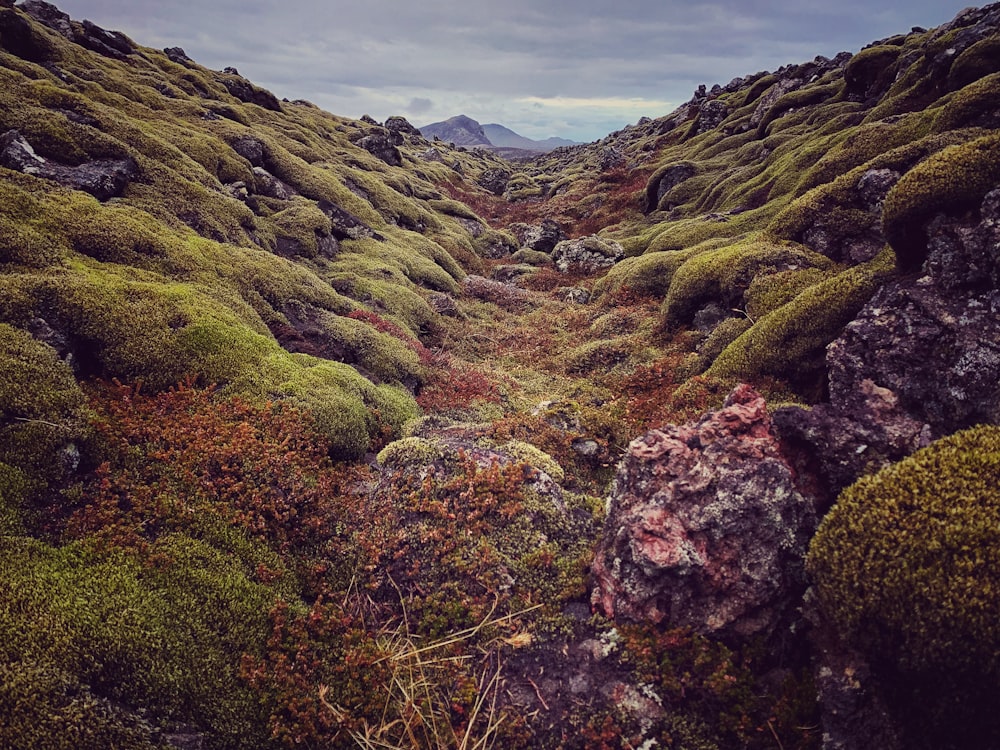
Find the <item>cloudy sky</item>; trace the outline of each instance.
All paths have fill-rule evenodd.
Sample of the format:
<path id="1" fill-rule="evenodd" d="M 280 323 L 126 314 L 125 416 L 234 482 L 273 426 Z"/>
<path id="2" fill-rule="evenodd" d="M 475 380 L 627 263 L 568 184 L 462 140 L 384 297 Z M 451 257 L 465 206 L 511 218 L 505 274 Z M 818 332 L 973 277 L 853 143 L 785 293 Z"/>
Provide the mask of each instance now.
<path id="1" fill-rule="evenodd" d="M 419 126 L 463 113 L 483 123 L 498 122 L 534 139 L 555 135 L 582 141 L 595 140 L 644 116 L 665 115 L 689 98 L 698 84 L 726 83 L 734 77 L 858 49 L 868 43 L 918 26 L 931 27 L 944 23 L 969 4 L 968 0 L 549 0 L 137 0 L 55 0 L 65 13 L 127 34 L 140 44 L 158 48 L 180 46 L 196 61 L 215 70 L 232 65 L 251 80 L 288 99 L 307 99 L 336 114 L 353 117 L 369 114 L 379 120 L 400 113 Z"/>

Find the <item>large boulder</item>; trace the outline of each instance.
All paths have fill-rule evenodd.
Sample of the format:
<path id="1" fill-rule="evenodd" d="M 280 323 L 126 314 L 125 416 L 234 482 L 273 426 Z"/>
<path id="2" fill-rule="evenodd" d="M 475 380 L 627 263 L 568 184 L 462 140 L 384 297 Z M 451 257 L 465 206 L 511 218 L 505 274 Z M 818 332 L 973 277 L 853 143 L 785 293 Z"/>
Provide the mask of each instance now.
<path id="1" fill-rule="evenodd" d="M 560 241 L 565 240 L 566 236 L 558 223 L 551 219 L 545 219 L 538 225 L 523 228 L 523 244 L 526 248 L 540 252 L 550 253 Z M 516 233 L 518 228 L 513 228 Z"/>
<path id="2" fill-rule="evenodd" d="M 357 145 L 367 151 L 380 160 L 392 166 L 402 166 L 402 155 L 397 146 L 397 139 L 401 138 L 398 133 L 387 131 L 383 129 L 378 129 L 364 136 L 357 141 Z"/>
<path id="3" fill-rule="evenodd" d="M 605 528 L 593 565 L 594 586 L 591 604 L 608 616 L 656 623 L 668 627 L 690 627 L 699 632 L 726 637 L 769 636 L 797 602 L 805 587 L 804 556 L 815 522 L 813 506 L 796 489 L 792 469 L 783 455 L 763 398 L 749 386 L 741 385 L 732 392 L 721 410 L 707 414 L 697 422 L 650 431 L 630 444 L 614 481 Z"/>

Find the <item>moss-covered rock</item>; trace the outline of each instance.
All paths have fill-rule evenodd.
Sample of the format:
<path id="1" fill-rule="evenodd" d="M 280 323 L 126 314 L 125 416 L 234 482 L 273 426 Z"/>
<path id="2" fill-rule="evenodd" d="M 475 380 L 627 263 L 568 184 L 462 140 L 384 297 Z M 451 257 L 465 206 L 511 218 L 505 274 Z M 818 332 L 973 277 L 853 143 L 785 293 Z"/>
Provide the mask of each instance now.
<path id="1" fill-rule="evenodd" d="M 926 257 L 927 241 L 924 230 L 927 224 L 936 214 L 958 212 L 977 207 L 986 193 L 1000 183 L 1000 134 L 993 133 L 960 145 L 948 147 L 923 161 L 906 174 L 888 194 L 883 211 L 883 225 L 886 237 L 896 252 L 899 267 L 906 271 L 918 269 Z"/>

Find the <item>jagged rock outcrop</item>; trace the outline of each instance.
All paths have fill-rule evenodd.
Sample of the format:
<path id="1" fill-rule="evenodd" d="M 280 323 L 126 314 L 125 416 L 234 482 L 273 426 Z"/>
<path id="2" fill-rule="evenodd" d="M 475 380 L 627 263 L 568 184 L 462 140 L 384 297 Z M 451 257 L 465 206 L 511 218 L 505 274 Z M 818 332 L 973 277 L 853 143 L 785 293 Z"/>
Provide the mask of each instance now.
<path id="1" fill-rule="evenodd" d="M 742 637 L 770 634 L 804 590 L 804 554 L 816 521 L 812 506 L 795 488 L 793 471 L 782 452 L 762 396 L 744 384 L 731 393 L 721 410 L 707 414 L 698 422 L 651 431 L 633 441 L 618 469 L 609 501 L 605 531 L 593 563 L 594 588 L 591 602 L 606 615 L 659 623 L 669 627 L 686 626 L 707 634 Z"/>
<path id="2" fill-rule="evenodd" d="M 512 174 L 509 170 L 499 167 L 485 170 L 477 182 L 481 186 L 495 195 L 502 195 L 506 189 L 511 178 Z"/>
<path id="3" fill-rule="evenodd" d="M 135 160 L 130 157 L 123 159 L 105 159 L 95 160 L 76 166 L 65 166 L 39 156 L 24 137 L 15 129 L 0 135 L 0 165 L 13 170 L 52 180 L 66 187 L 87 192 L 103 202 L 122 194 L 128 184 L 139 176 L 139 169 Z"/>
<path id="4" fill-rule="evenodd" d="M 388 131 L 384 129 L 378 129 L 364 136 L 357 141 L 357 145 L 391 166 L 402 166 L 402 155 L 397 147 L 403 138 L 397 133 Z"/>

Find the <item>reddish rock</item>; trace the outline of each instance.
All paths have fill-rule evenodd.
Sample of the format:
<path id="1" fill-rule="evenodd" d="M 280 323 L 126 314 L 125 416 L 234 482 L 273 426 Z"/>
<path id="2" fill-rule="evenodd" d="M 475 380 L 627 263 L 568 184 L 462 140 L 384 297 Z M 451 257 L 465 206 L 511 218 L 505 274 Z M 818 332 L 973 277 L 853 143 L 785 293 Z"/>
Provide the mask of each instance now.
<path id="1" fill-rule="evenodd" d="M 803 556 L 816 521 L 813 506 L 796 491 L 792 469 L 784 458 L 763 398 L 746 384 L 734 389 L 721 410 L 708 414 L 696 423 L 653 430 L 632 442 L 618 470 L 611 494 L 605 530 L 592 570 L 595 582 L 591 603 L 607 616 L 648 621 L 669 626 L 688 626 L 702 633 L 742 637 L 770 633 L 804 590 Z"/>

